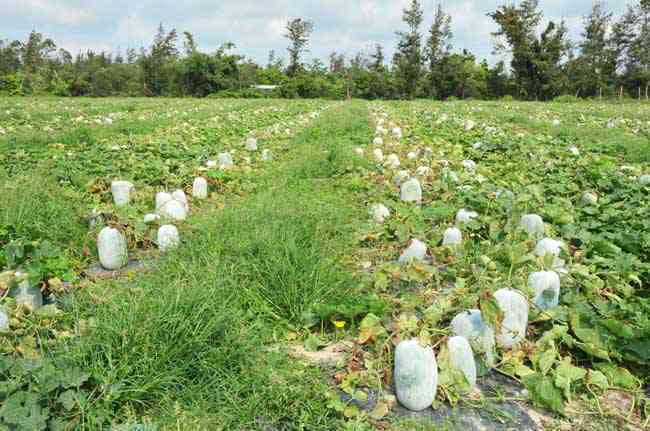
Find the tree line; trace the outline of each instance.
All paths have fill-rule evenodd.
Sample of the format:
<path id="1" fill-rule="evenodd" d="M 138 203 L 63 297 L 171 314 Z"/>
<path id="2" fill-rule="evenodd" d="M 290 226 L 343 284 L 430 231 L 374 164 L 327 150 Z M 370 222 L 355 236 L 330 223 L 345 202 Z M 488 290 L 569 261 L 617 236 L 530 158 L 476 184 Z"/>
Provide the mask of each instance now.
<path id="1" fill-rule="evenodd" d="M 275 86 L 270 95 L 279 97 L 394 99 L 432 98 L 439 99 L 494 99 L 509 97 L 524 100 L 549 100 L 561 95 L 577 97 L 632 97 L 648 99 L 650 87 L 650 0 L 639 0 L 629 5 L 622 16 L 615 18 L 602 1 L 595 1 L 590 12 L 585 18 L 580 40 L 570 41 L 565 23 L 550 21 L 539 31 L 543 16 L 538 0 L 523 0 L 518 3 L 501 6 L 487 16 L 496 24 L 494 52 L 510 60 L 490 65 L 466 50 L 454 50 L 450 16 L 439 4 L 430 23 L 425 25 L 423 9 L 419 0 L 413 0 L 403 11 L 403 29 L 396 32 L 397 46 L 392 59 L 385 58 L 383 46 L 376 44 L 370 53 L 361 52 L 349 58 L 335 51 L 330 54 L 326 63 L 317 58 L 307 63 L 303 61 L 315 27 L 313 22 L 300 18 L 291 19 L 286 24 L 287 58 L 271 50 L 266 64 L 259 64 L 236 52 L 235 44 L 227 42 L 211 53 L 199 51 L 193 33 L 165 29 L 161 23 L 150 47 L 116 53 L 87 51 L 74 56 L 40 33 L 32 31 L 26 41 L 0 41 L 0 94 L 20 95 L 49 94 L 64 96 L 183 96 L 260 97 L 269 95 L 255 88 L 260 85 Z"/>

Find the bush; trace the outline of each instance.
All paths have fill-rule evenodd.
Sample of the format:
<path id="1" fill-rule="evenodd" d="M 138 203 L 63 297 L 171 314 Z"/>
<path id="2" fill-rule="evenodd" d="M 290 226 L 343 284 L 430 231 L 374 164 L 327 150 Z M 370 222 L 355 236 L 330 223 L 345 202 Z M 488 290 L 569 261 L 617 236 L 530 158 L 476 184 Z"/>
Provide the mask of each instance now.
<path id="1" fill-rule="evenodd" d="M 262 98 L 277 98 L 280 92 L 276 90 L 270 91 L 262 91 L 257 89 L 251 88 L 245 88 L 247 89 L 233 90 L 223 90 L 216 93 L 213 93 L 208 96 L 210 98 L 247 98 L 251 99 Z"/>
<path id="2" fill-rule="evenodd" d="M 554 98 L 553 101 L 555 103 L 577 103 L 581 101 L 582 100 L 577 97 L 572 95 L 562 95 Z"/>

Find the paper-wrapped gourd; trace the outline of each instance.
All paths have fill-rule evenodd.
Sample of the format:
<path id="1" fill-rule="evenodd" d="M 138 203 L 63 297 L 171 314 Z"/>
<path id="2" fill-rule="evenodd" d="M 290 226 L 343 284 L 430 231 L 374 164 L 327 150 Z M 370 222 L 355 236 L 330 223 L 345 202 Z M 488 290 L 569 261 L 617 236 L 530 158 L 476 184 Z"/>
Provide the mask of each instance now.
<path id="1" fill-rule="evenodd" d="M 182 203 L 185 207 L 186 210 L 189 210 L 189 205 L 188 200 L 184 191 L 179 189 L 179 190 L 174 191 L 172 194 L 172 198 L 177 201 Z"/>
<path id="2" fill-rule="evenodd" d="M 421 186 L 419 182 L 416 178 L 412 178 L 401 185 L 401 191 L 400 195 L 402 201 L 407 202 L 413 202 L 420 203 L 422 199 L 422 190 Z"/>
<path id="3" fill-rule="evenodd" d="M 194 198 L 201 199 L 206 199 L 208 196 L 208 184 L 206 179 L 201 177 L 195 178 L 193 183 L 192 194 Z"/>
<path id="4" fill-rule="evenodd" d="M 394 379 L 397 399 L 403 406 L 412 411 L 420 411 L 430 406 L 434 401 L 437 389 L 438 375 L 436 357 L 431 347 L 422 347 L 417 339 L 399 342 L 395 352 Z"/>
<path id="5" fill-rule="evenodd" d="M 3 331 L 8 331 L 9 329 L 10 318 L 8 313 L 4 307 L 0 306 L 0 331 L 5 332 Z"/>
<path id="6" fill-rule="evenodd" d="M 179 221 L 185 220 L 187 217 L 187 210 L 186 205 L 176 199 L 172 199 L 161 207 L 158 211 L 161 217 Z"/>
<path id="7" fill-rule="evenodd" d="M 512 289 L 500 289 L 493 294 L 500 309 L 503 313 L 503 321 L 499 332 L 496 337 L 498 345 L 508 349 L 513 347 L 525 338 L 528 322 L 529 306 L 525 297 L 517 291 Z"/>
<path id="8" fill-rule="evenodd" d="M 410 178 L 410 173 L 406 170 L 399 170 L 393 178 L 393 182 L 395 186 L 399 187 L 406 181 Z"/>
<path id="9" fill-rule="evenodd" d="M 376 223 L 383 223 L 390 215 L 390 211 L 387 207 L 382 204 L 373 204 L 370 209 L 370 214 L 373 219 Z"/>
<path id="10" fill-rule="evenodd" d="M 157 242 L 158 246 L 161 251 L 167 251 L 174 248 L 178 247 L 180 243 L 180 238 L 178 230 L 175 226 L 171 225 L 164 225 L 159 228 L 157 235 Z"/>
<path id="11" fill-rule="evenodd" d="M 373 150 L 373 156 L 374 160 L 380 163 L 383 162 L 384 158 L 384 156 L 382 150 L 377 148 Z"/>
<path id="12" fill-rule="evenodd" d="M 403 136 L 402 131 L 400 127 L 394 127 L 392 130 L 392 134 L 394 138 L 398 139 L 402 139 Z"/>
<path id="13" fill-rule="evenodd" d="M 160 219 L 160 215 L 156 214 L 153 214 L 149 213 L 151 214 L 146 214 L 143 219 L 143 222 L 146 224 L 152 224 L 158 222 Z"/>
<path id="14" fill-rule="evenodd" d="M 596 205 L 598 202 L 598 197 L 595 193 L 589 192 L 584 192 L 581 197 L 580 203 L 585 206 Z"/>
<path id="15" fill-rule="evenodd" d="M 218 158 L 220 169 L 226 169 L 231 167 L 234 165 L 232 155 L 228 153 L 219 153 Z"/>
<path id="16" fill-rule="evenodd" d="M 102 267 L 108 270 L 116 270 L 125 266 L 128 262 L 128 252 L 126 239 L 120 231 L 114 228 L 106 227 L 100 231 L 97 242 L 99 259 Z"/>
<path id="17" fill-rule="evenodd" d="M 398 262 L 401 263 L 407 263 L 413 260 L 420 262 L 424 261 L 426 257 L 427 251 L 427 247 L 425 243 L 416 239 L 412 239 L 409 246 L 400 256 Z"/>
<path id="18" fill-rule="evenodd" d="M 460 226 L 460 225 L 471 222 L 473 220 L 478 217 L 478 213 L 473 211 L 470 211 L 466 209 L 461 209 L 457 212 L 456 217 L 456 224 Z"/>
<path id="19" fill-rule="evenodd" d="M 544 223 L 542 217 L 536 214 L 526 214 L 521 217 L 520 224 L 521 229 L 528 233 L 531 236 L 542 236 L 545 230 Z"/>
<path id="20" fill-rule="evenodd" d="M 253 137 L 248 137 L 250 138 L 247 138 L 245 145 L 246 150 L 251 151 L 257 151 L 258 148 L 257 143 L 258 145 L 257 139 Z"/>
<path id="21" fill-rule="evenodd" d="M 127 181 L 113 181 L 111 184 L 111 190 L 113 198 L 114 204 L 118 206 L 122 206 L 130 204 L 132 194 L 134 191 L 134 186 L 131 182 Z"/>
<path id="22" fill-rule="evenodd" d="M 468 383 L 471 387 L 475 386 L 477 377 L 477 370 L 474 355 L 470 344 L 466 338 L 461 336 L 456 336 L 449 338 L 447 346 L 448 348 L 449 358 L 453 367 L 461 371 L 464 375 Z"/>
<path id="23" fill-rule="evenodd" d="M 560 258 L 561 251 L 564 246 L 563 242 L 549 238 L 545 238 L 537 242 L 534 252 L 536 256 L 544 258 L 548 254 L 553 255 L 553 260 L 552 267 L 562 273 L 566 272 L 564 260 Z"/>
<path id="24" fill-rule="evenodd" d="M 264 162 L 269 162 L 273 160 L 273 157 L 271 151 L 268 149 L 263 149 L 261 155 L 261 160 Z M 363 154 L 364 153 L 360 154 L 363 155 Z"/>
<path id="25" fill-rule="evenodd" d="M 174 199 L 173 198 L 171 194 L 166 192 L 160 192 L 156 194 L 155 199 L 155 205 L 157 211 L 170 201 Z"/>
<path id="26" fill-rule="evenodd" d="M 457 227 L 453 227 L 445 230 L 443 234 L 443 243 L 442 241 L 443 246 L 448 246 L 457 247 L 462 244 L 462 233 Z"/>
<path id="27" fill-rule="evenodd" d="M 462 163 L 463 167 L 468 171 L 474 171 L 476 168 L 476 163 L 472 160 L 463 160 Z"/>
<path id="28" fill-rule="evenodd" d="M 373 145 L 378 146 L 382 146 L 383 144 L 383 139 L 380 137 L 375 137 L 373 140 Z"/>
<path id="29" fill-rule="evenodd" d="M 529 274 L 528 281 L 528 286 L 534 293 L 533 303 L 542 310 L 548 310 L 557 307 L 559 304 L 560 290 L 560 279 L 558 273 L 551 271 L 541 271 Z"/>
<path id="30" fill-rule="evenodd" d="M 386 164 L 389 168 L 394 169 L 398 168 L 400 166 L 400 162 L 399 158 L 397 154 L 391 154 L 387 157 L 386 162 Z"/>
<path id="31" fill-rule="evenodd" d="M 643 186 L 647 186 L 650 185 L 650 174 L 644 174 L 646 175 L 641 175 L 638 179 L 638 183 Z"/>
<path id="32" fill-rule="evenodd" d="M 14 285 L 9 292 L 9 296 L 14 298 L 17 305 L 20 305 L 28 307 L 33 310 L 35 310 L 43 306 L 43 296 L 39 286 L 32 286 L 26 273 L 16 272 L 16 276 Z"/>
<path id="33" fill-rule="evenodd" d="M 486 365 L 491 367 L 495 365 L 495 336 L 494 329 L 485 323 L 482 318 L 480 310 L 476 309 L 470 309 L 455 316 L 451 323 L 452 333 L 456 336 L 460 336 L 465 338 L 476 347 L 478 354 L 479 350 L 484 356 Z"/>

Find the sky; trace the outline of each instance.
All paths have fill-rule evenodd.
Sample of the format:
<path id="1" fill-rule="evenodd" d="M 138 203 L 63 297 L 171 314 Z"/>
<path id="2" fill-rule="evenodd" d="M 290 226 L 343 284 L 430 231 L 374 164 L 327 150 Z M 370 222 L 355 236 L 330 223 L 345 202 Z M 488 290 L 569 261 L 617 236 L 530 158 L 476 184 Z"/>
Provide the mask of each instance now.
<path id="1" fill-rule="evenodd" d="M 283 36 L 287 20 L 298 17 L 307 18 L 314 22 L 315 28 L 307 57 L 317 57 L 325 61 L 332 50 L 351 56 L 360 51 L 370 52 L 375 43 L 382 44 L 390 57 L 396 43 L 395 31 L 404 28 L 401 18 L 403 9 L 411 0 L 159 0 L 0 0 L 0 39 L 25 40 L 31 30 L 36 30 L 53 39 L 57 44 L 74 54 L 86 49 L 124 52 L 129 47 L 149 46 L 158 26 L 162 22 L 166 29 L 176 28 L 178 32 L 191 31 L 201 51 L 211 52 L 227 41 L 234 42 L 239 53 L 265 65 L 270 49 L 286 56 L 287 41 Z M 422 0 L 425 16 L 423 34 L 427 30 L 438 2 L 452 17 L 453 45 L 455 50 L 468 49 L 480 59 L 486 58 L 492 64 L 500 59 L 492 54 L 494 39 L 490 34 L 496 27 L 486 14 L 500 5 L 514 0 Z M 580 37 L 583 16 L 590 12 L 592 0 L 539 0 L 546 20 L 565 20 L 574 41 Z M 606 7 L 616 15 L 620 15 L 633 0 L 607 0 Z"/>

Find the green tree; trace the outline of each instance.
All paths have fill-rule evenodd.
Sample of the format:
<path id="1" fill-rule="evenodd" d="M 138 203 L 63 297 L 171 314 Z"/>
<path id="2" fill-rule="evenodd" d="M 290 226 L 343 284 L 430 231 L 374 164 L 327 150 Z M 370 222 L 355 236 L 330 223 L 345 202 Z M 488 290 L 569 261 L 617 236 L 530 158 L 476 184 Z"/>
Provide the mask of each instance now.
<path id="1" fill-rule="evenodd" d="M 404 32 L 397 32 L 399 39 L 396 53 L 393 60 L 396 68 L 395 73 L 401 97 L 411 99 L 416 97 L 422 72 L 422 35 L 420 34 L 419 29 L 423 21 L 423 11 L 419 0 L 411 0 L 410 6 L 404 9 L 402 20 L 408 27 L 408 31 Z"/>
<path id="2" fill-rule="evenodd" d="M 304 69 L 301 62 L 301 55 L 306 52 L 310 37 L 313 31 L 313 22 L 300 18 L 296 18 L 287 22 L 285 37 L 289 40 L 290 46 L 286 49 L 289 53 L 289 63 L 287 73 L 290 76 L 294 76 Z"/>
<path id="3" fill-rule="evenodd" d="M 590 14 L 584 17 L 584 28 L 582 34 L 582 39 L 579 45 L 580 53 L 573 65 L 569 65 L 571 69 L 570 78 L 574 81 L 577 93 L 586 96 L 593 96 L 601 94 L 604 89 L 609 87 L 614 83 L 616 75 L 616 58 L 608 34 L 612 18 L 612 14 L 605 11 L 602 1 L 595 1 Z"/>
<path id="4" fill-rule="evenodd" d="M 451 26 L 451 17 L 443 11 L 441 5 L 438 5 L 433 22 L 429 31 L 429 36 L 425 48 L 425 54 L 429 69 L 427 88 L 427 93 L 430 98 L 440 93 L 441 81 L 442 65 L 444 61 L 449 55 L 452 48 L 451 41 L 452 37 Z"/>
<path id="5" fill-rule="evenodd" d="M 542 99 L 548 99 L 556 95 L 564 82 L 563 76 L 562 61 L 569 51 L 569 45 L 566 38 L 567 30 L 564 23 L 556 24 L 551 20 L 539 37 L 536 32 L 542 18 L 542 12 L 538 11 L 538 0 L 523 0 L 519 6 L 509 5 L 501 6 L 495 12 L 487 14 L 498 24 L 499 28 L 493 35 L 499 38 L 495 52 L 507 53 L 512 57 L 511 66 L 519 94 L 523 98 L 535 100 Z"/>

